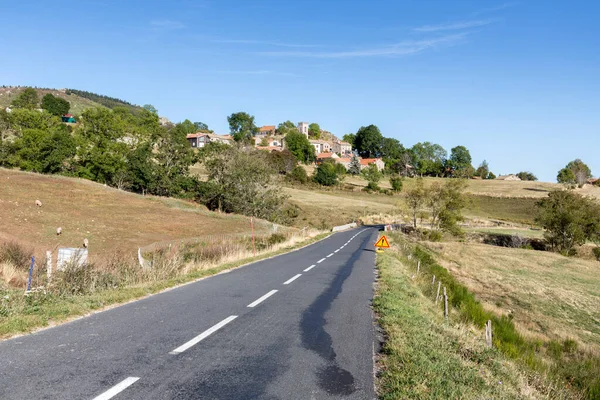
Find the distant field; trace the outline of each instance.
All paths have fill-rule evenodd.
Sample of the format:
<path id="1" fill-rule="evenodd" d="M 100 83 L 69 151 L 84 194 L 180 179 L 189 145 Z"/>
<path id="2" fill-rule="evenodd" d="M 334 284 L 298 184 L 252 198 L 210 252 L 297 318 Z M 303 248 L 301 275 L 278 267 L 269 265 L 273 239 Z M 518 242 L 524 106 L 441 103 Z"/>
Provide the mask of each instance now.
<path id="1" fill-rule="evenodd" d="M 209 211 L 203 206 L 190 202 L 173 199 L 139 195 L 118 190 L 85 180 L 28 173 L 11 170 L 0 169 L 0 240 L 16 240 L 41 252 L 58 247 L 81 247 L 84 238 L 88 238 L 90 245 L 90 254 L 107 254 L 119 249 L 130 251 L 154 242 L 167 241 L 199 236 L 250 232 L 250 219 L 242 216 L 222 214 Z M 256 232 L 266 232 L 272 228 L 272 224 L 262 221 L 256 221 Z M 56 227 L 62 227 L 63 233 L 60 237 L 56 235 Z M 38 199 L 44 204 L 40 209 L 33 203 Z"/>
<path id="2" fill-rule="evenodd" d="M 436 253 L 438 262 L 451 271 L 454 276 L 476 294 L 486 308 L 505 315 L 511 314 L 520 330 L 532 336 L 547 339 L 575 339 L 600 353 L 600 267 L 600 263 L 576 258 L 568 258 L 554 253 L 498 247 L 480 244 L 450 243 L 425 243 L 428 247 Z"/>

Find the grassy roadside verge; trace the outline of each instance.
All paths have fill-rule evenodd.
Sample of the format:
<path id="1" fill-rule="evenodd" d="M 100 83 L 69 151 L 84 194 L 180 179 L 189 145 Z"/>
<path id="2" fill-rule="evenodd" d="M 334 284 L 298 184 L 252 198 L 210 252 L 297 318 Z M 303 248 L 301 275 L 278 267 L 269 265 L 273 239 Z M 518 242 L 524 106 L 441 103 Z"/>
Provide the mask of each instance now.
<path id="1" fill-rule="evenodd" d="M 23 290 L 0 287 L 0 339 L 6 339 L 19 334 L 28 333 L 40 328 L 51 326 L 112 306 L 118 305 L 160 292 L 166 289 L 187 283 L 231 269 L 279 255 L 298 249 L 328 237 L 330 233 L 323 233 L 302 241 L 287 245 L 285 243 L 275 249 L 268 249 L 258 253 L 256 257 L 246 257 L 231 261 L 216 262 L 211 265 L 200 265 L 183 274 L 168 278 L 144 282 L 134 285 L 103 290 L 82 294 L 54 294 L 50 291 L 40 290 L 24 295 Z"/>
<path id="2" fill-rule="evenodd" d="M 453 303 L 460 296 L 469 296 L 468 292 L 461 292 L 457 285 L 449 290 L 451 310 L 449 321 L 445 321 L 440 304 L 435 305 L 433 301 L 435 294 L 431 288 L 432 274 L 422 260 L 421 277 L 411 278 L 416 269 L 414 248 L 410 248 L 405 252 L 400 250 L 401 236 L 394 235 L 395 248 L 377 257 L 380 276 L 374 307 L 386 336 L 382 354 L 379 364 L 380 372 L 378 382 L 380 399 L 445 399 L 450 398 L 473 399 L 490 398 L 501 399 L 542 398 L 562 399 L 599 398 L 589 389 L 583 398 L 584 389 L 570 390 L 576 387 L 576 381 L 560 385 L 555 383 L 555 374 L 547 369 L 540 369 L 528 365 L 524 360 L 507 355 L 496 343 L 493 349 L 485 348 L 483 331 L 470 320 L 464 317 L 462 313 L 474 311 L 477 307 Z M 495 326 L 495 342 L 508 333 Z M 593 369 L 587 369 L 588 379 L 593 382 Z M 572 353 L 565 355 L 567 364 L 575 357 Z M 453 290 L 459 293 L 456 298 L 452 296 Z M 444 279 L 442 284 L 451 287 Z M 406 258 L 410 253 L 412 261 Z M 564 343 L 560 346 L 564 353 Z"/>

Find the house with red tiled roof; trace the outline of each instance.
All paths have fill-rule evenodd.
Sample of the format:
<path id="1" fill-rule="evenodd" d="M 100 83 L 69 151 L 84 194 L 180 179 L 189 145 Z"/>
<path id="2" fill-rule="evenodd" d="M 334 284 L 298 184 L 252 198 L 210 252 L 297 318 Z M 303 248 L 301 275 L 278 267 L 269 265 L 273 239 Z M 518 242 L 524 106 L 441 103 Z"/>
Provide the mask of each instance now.
<path id="1" fill-rule="evenodd" d="M 385 164 L 381 158 L 361 158 L 360 161 L 361 170 L 367 167 L 372 164 L 376 165 L 379 171 L 383 170 L 385 166 Z"/>
<path id="2" fill-rule="evenodd" d="M 265 136 L 271 136 L 276 134 L 276 126 L 274 125 L 269 125 L 267 126 L 262 126 L 260 129 L 259 127 L 259 131 L 258 135 Z"/>
<path id="3" fill-rule="evenodd" d="M 332 159 L 337 161 L 338 158 L 339 160 L 339 156 L 337 156 L 337 154 L 329 152 L 325 152 L 317 154 L 316 159 L 317 164 L 324 161 L 328 159 Z"/>

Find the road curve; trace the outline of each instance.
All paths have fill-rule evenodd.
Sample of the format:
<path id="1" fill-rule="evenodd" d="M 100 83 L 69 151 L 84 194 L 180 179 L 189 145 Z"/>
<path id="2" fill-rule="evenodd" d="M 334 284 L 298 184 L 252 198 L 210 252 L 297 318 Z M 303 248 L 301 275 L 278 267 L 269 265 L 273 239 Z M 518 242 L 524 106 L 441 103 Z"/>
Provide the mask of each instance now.
<path id="1" fill-rule="evenodd" d="M 377 236 L 377 228 L 364 227 L 339 233 L 302 249 L 206 279 L 37 333 L 0 342 L 0 399 L 303 399 L 376 399 L 373 384 L 373 318 L 371 308 L 375 260 L 373 245 Z"/>

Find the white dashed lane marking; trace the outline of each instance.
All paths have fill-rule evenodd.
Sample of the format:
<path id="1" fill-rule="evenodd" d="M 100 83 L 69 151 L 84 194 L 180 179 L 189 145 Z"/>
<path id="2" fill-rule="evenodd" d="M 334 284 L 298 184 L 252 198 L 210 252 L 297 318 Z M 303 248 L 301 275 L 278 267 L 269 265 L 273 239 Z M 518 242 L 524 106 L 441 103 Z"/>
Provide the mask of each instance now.
<path id="1" fill-rule="evenodd" d="M 325 258 L 320 259 L 322 260 L 317 261 L 317 263 L 321 263 L 327 259 Z"/>
<path id="2" fill-rule="evenodd" d="M 284 285 L 288 285 L 289 284 L 301 276 L 302 276 L 302 274 L 298 274 L 296 275 L 285 282 L 284 281 Z"/>
<path id="3" fill-rule="evenodd" d="M 141 378 L 137 377 L 129 377 L 127 378 L 103 393 L 94 398 L 93 400 L 108 400 L 112 398 L 118 394 L 126 389 Z"/>
<path id="4" fill-rule="evenodd" d="M 278 292 L 276 291 L 278 290 L 272 290 L 266 294 L 262 296 L 258 299 L 248 305 L 247 307 L 252 308 L 259 304 L 268 298 Z"/>
<path id="5" fill-rule="evenodd" d="M 308 272 L 309 271 L 317 265 L 314 264 L 309 267 L 305 269 L 304 268 L 304 272 Z"/>
<path id="6" fill-rule="evenodd" d="M 218 330 L 234 320 L 238 317 L 233 315 L 215 325 L 181 346 L 169 353 L 173 355 L 179 354 L 185 351 L 198 343 Z"/>

